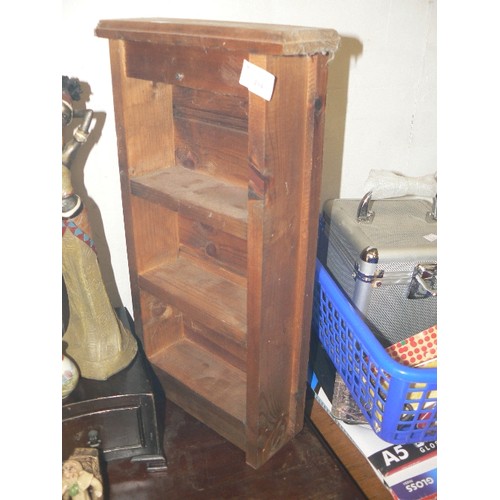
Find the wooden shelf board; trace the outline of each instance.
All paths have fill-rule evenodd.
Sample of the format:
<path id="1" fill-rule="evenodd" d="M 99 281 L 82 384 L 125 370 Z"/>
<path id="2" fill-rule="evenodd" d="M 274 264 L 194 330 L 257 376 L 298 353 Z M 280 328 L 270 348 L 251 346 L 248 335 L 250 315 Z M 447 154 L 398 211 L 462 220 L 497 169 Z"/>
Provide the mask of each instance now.
<path id="1" fill-rule="evenodd" d="M 144 290 L 165 300 L 182 311 L 186 311 L 190 316 L 241 345 L 246 347 L 247 337 L 247 288 L 197 265 L 193 259 L 180 256 L 174 262 L 155 267 L 139 276 L 139 286 Z"/>
<path id="2" fill-rule="evenodd" d="M 192 218 L 197 218 L 202 222 L 244 239 L 247 237 L 247 224 L 248 214 L 247 207 L 248 193 L 247 189 L 229 184 L 202 173 L 179 166 L 175 166 L 130 179 L 132 194 L 163 204 L 169 208 Z"/>
<path id="3" fill-rule="evenodd" d="M 246 422 L 246 374 L 228 363 L 210 353 L 195 343 L 187 339 L 182 339 L 167 348 L 150 357 L 150 362 L 155 366 L 170 376 L 179 381 L 190 391 L 205 399 L 241 423 Z"/>

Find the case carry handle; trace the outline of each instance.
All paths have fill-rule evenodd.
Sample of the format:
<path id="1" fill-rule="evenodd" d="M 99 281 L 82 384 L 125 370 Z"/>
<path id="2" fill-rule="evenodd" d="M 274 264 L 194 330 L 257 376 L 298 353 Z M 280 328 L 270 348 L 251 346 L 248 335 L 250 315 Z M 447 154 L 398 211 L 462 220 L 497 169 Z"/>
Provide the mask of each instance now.
<path id="1" fill-rule="evenodd" d="M 372 191 L 368 191 L 360 201 L 358 206 L 356 219 L 358 223 L 372 223 L 375 215 L 374 211 L 370 209 L 370 205 L 372 196 Z M 426 215 L 426 221 L 430 223 L 435 223 L 437 220 L 437 194 L 433 197 L 433 202 L 432 209 Z"/>
<path id="2" fill-rule="evenodd" d="M 424 198 L 428 199 L 433 198 L 433 206 L 431 211 L 426 214 L 426 221 L 430 223 L 437 221 L 437 178 L 436 174 L 430 174 L 418 177 L 412 177 L 388 170 L 378 170 L 372 169 L 370 172 L 364 187 L 366 193 L 359 203 L 357 215 L 357 221 L 361 223 L 372 223 L 375 214 L 370 208 L 370 204 L 372 197 L 378 200 L 395 198 L 399 198 L 411 195 L 415 197 Z"/>

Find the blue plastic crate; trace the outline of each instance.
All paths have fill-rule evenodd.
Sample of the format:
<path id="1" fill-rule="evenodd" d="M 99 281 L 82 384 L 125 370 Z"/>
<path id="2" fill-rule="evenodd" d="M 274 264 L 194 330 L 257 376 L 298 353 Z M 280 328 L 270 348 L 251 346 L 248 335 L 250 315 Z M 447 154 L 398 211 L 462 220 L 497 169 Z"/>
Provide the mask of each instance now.
<path id="1" fill-rule="evenodd" d="M 313 318 L 312 326 L 324 348 L 371 426 L 378 436 L 390 443 L 403 444 L 437 440 L 437 368 L 413 368 L 402 365 L 390 357 L 347 297 L 319 260 L 316 265 Z"/>

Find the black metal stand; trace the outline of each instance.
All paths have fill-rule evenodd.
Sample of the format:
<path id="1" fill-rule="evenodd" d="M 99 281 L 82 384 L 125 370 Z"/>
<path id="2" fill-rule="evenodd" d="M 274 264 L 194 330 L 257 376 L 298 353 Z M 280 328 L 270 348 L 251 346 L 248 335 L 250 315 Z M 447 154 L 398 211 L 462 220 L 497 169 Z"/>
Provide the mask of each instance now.
<path id="1" fill-rule="evenodd" d="M 69 457 L 76 447 L 89 447 L 101 449 L 104 461 L 129 458 L 133 461 L 141 461 L 146 463 L 148 471 L 164 471 L 168 466 L 163 452 L 160 437 L 162 433 L 158 424 L 159 419 L 153 375 L 147 363 L 139 340 L 139 348 L 135 359 L 128 367 L 105 381 L 97 381 L 82 378 L 73 392 L 62 403 L 62 448 L 63 460 Z M 123 324 L 133 332 L 132 323 L 126 309 L 116 310 Z"/>

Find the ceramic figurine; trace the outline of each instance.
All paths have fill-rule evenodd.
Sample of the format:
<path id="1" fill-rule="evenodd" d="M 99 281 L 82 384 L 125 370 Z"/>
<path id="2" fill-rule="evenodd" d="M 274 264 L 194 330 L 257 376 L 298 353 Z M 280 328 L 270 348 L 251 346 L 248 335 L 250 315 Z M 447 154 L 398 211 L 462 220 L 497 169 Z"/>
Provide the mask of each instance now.
<path id="1" fill-rule="evenodd" d="M 124 327 L 111 304 L 103 282 L 86 209 L 81 199 L 74 191 L 71 178 L 71 165 L 80 146 L 87 141 L 94 111 L 87 109 L 75 111 L 73 107 L 75 101 L 80 99 L 81 89 L 78 79 L 62 76 L 62 127 L 66 127 L 75 119 L 81 119 L 81 124 L 74 129 L 72 138 L 63 144 L 62 153 L 62 264 L 63 276 L 67 291 L 69 306 L 69 320 L 63 339 L 67 344 L 67 355 L 75 361 L 79 368 L 81 377 L 96 380 L 106 380 L 129 365 L 133 360 L 137 352 L 137 342 L 129 330 Z"/>
<path id="2" fill-rule="evenodd" d="M 67 500 L 71 499 L 78 500 L 91 500 L 95 498 L 103 498 L 103 486 L 101 481 L 90 472 L 84 470 L 82 465 L 78 460 L 69 459 L 64 462 L 62 468 L 62 499 Z"/>

